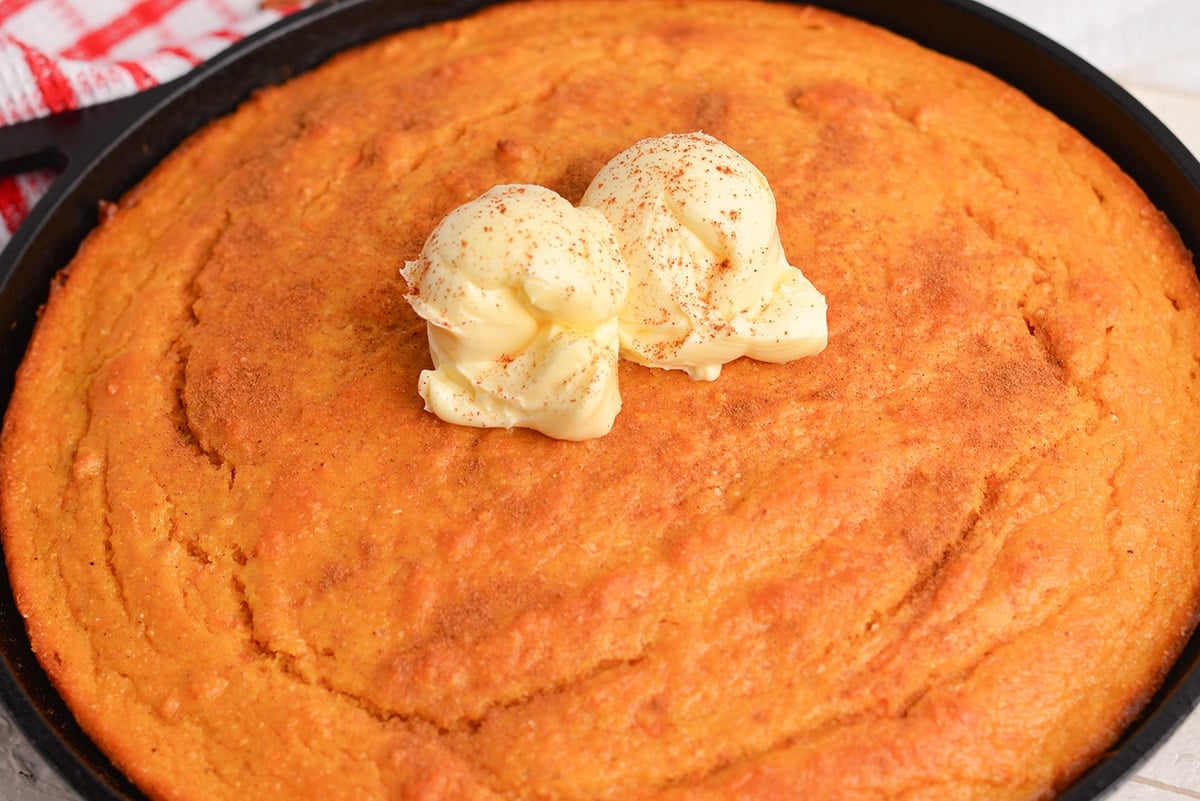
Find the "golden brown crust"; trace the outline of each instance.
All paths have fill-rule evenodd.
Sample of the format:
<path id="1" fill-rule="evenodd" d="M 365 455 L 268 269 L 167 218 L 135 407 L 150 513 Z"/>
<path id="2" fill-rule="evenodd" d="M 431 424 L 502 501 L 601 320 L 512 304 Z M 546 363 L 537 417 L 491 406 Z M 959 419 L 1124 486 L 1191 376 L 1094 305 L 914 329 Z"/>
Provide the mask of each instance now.
<path id="1" fill-rule="evenodd" d="M 712 3 L 545 3 L 499 8 L 468 20 L 387 39 L 258 96 L 190 141 L 119 205 L 52 291 L 4 424 L 0 487 L 6 556 L 36 652 L 87 730 L 154 798 L 779 798 L 1038 798 L 1052 792 L 1103 751 L 1149 694 L 1191 628 L 1197 591 L 1200 299 L 1191 260 L 1169 225 L 1125 175 L 1079 136 L 999 81 L 876 29 L 811 7 Z M 447 210 L 500 182 L 542 183 L 576 200 L 603 161 L 641 137 L 700 129 L 721 138 L 762 168 L 777 194 L 784 248 L 829 299 L 830 347 L 818 357 L 789 365 L 734 362 L 715 383 L 623 364 L 623 410 L 610 436 L 584 443 L 448 426 L 423 411 L 414 386 L 428 359 L 423 325 L 405 305 L 398 269 Z"/>

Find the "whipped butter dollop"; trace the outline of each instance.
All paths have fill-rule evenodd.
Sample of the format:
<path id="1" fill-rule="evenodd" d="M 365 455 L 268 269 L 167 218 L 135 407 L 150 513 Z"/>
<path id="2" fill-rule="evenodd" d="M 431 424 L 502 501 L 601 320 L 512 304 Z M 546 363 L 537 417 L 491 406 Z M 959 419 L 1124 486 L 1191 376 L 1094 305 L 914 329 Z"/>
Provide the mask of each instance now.
<path id="1" fill-rule="evenodd" d="M 617 316 L 627 295 L 628 274 L 610 223 L 596 210 L 576 207 L 552 190 L 532 185 L 501 185 L 450 212 L 432 232 L 417 259 L 406 263 L 401 272 L 411 289 L 406 300 L 426 322 L 434 369 L 421 372 L 418 389 L 428 409 L 447 422 L 479 427 L 530 428 L 559 439 L 582 440 L 606 435 L 620 407 L 617 373 L 619 344 Z"/>
<path id="2" fill-rule="evenodd" d="M 730 147 L 703 132 L 643 139 L 604 165 L 576 206 L 548 188 L 532 185 L 501 185 L 450 212 L 428 237 L 418 258 L 400 270 L 410 289 L 406 299 L 427 324 L 433 369 L 421 372 L 418 389 L 428 409 L 447 422 L 479 427 L 530 428 L 559 439 L 584 440 L 608 434 L 621 405 L 617 375 L 619 356 L 652 367 L 685 370 L 693 380 L 716 380 L 724 364 L 741 357 L 780 363 L 818 353 L 827 343 L 825 298 L 785 256 L 777 224 L 775 199 L 762 172 Z"/>
<path id="3" fill-rule="evenodd" d="M 615 227 L 630 274 L 630 291 L 619 317 L 622 357 L 654 367 L 685 370 L 693 379 L 714 380 L 724 364 L 743 356 L 767 362 L 786 362 L 820 352 L 827 344 L 825 297 L 785 257 L 777 225 L 776 201 L 765 177 L 749 160 L 716 138 L 700 132 L 643 139 L 609 161 L 590 184 L 579 205 L 599 209 Z"/>

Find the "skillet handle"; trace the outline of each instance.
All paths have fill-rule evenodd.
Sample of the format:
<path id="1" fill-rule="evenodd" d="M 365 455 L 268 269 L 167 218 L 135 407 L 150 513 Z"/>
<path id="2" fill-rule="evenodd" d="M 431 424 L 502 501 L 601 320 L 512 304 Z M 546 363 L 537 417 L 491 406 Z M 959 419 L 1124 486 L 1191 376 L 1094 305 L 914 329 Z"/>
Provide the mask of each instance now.
<path id="1" fill-rule="evenodd" d="M 61 172 L 72 164 L 84 164 L 100 154 L 125 128 L 146 111 L 154 107 L 160 97 L 170 90 L 171 82 L 135 94 L 99 104 L 0 127 L 0 176 L 9 176 L 38 169 L 49 169 Z"/>
<path id="2" fill-rule="evenodd" d="M 0 128 L 0 176 L 9 176 L 40 169 L 62 170 L 68 161 L 66 151 L 58 144 L 65 137 L 60 130 L 66 123 L 64 117 L 73 116 L 76 112 L 68 112 L 64 114 L 21 122 Z"/>

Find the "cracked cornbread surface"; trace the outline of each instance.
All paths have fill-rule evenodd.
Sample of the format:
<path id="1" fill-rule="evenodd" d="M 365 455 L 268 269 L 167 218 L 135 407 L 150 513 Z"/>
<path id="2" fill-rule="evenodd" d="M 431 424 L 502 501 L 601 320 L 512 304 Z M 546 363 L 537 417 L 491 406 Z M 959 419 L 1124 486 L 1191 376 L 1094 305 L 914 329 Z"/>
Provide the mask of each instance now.
<path id="1" fill-rule="evenodd" d="M 377 42 L 256 97 L 193 137 L 112 210 L 50 293 L 4 424 L 0 486 L 5 556 L 36 654 L 86 730 L 153 799 L 1012 799 L 1047 798 L 1103 752 L 1147 699 L 1191 628 L 1197 598 L 1200 300 L 1190 254 L 1134 184 L 1080 136 L 997 80 L 874 28 L 812 8 L 745 3 L 519 4 Z M 430 361 L 424 326 L 406 304 L 399 269 L 448 210 L 500 183 L 542 183 L 576 202 L 601 164 L 640 138 L 699 129 L 719 137 L 759 166 L 775 190 L 785 251 L 829 300 L 829 346 L 820 356 L 781 366 L 738 360 L 711 384 L 627 363 L 619 368 L 624 407 L 609 436 L 582 443 L 448 425 L 423 410 L 415 385 Z"/>

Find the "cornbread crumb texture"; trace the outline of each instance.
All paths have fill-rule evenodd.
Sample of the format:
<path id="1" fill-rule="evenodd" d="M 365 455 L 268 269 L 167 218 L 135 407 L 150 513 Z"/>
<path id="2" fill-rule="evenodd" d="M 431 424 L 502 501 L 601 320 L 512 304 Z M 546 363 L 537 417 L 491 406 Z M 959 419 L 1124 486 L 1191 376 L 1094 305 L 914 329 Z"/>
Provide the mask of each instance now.
<path id="1" fill-rule="evenodd" d="M 5 422 L 1 495 L 6 561 L 37 654 L 86 729 L 153 799 L 382 798 L 1034 798 L 1049 795 L 1104 751 L 1151 692 L 1192 625 L 1196 596 L 1198 292 L 1189 253 L 1133 183 L 1076 134 L 999 81 L 876 29 L 814 8 L 754 3 L 584 2 L 518 4 L 383 40 L 257 96 L 189 141 L 119 205 L 52 289 Z M 820 355 L 785 366 L 736 360 L 711 384 L 626 363 L 619 367 L 624 409 L 606 438 L 570 444 L 533 433 L 453 427 L 426 413 L 413 387 L 430 360 L 424 325 L 406 304 L 400 269 L 447 211 L 500 183 L 539 183 L 576 203 L 601 164 L 639 138 L 697 129 L 721 138 L 760 168 L 775 191 L 784 250 L 829 300 L 829 347 Z"/>

